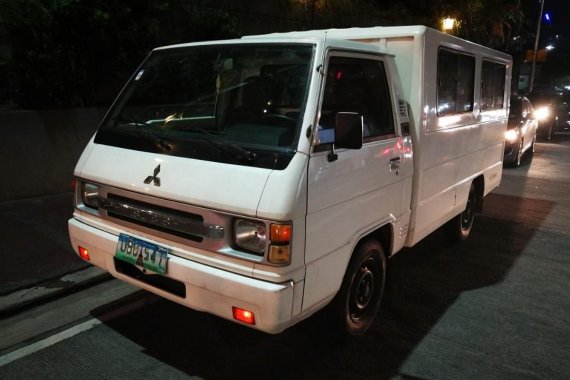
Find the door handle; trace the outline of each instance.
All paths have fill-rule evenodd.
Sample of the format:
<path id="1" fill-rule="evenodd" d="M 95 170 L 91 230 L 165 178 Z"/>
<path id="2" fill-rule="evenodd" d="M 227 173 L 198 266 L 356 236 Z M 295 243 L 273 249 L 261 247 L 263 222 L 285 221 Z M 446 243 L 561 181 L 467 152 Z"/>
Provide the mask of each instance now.
<path id="1" fill-rule="evenodd" d="M 389 165 L 390 172 L 395 172 L 396 175 L 399 175 L 399 171 L 400 167 L 401 159 L 400 157 L 396 157 L 391 159 L 390 158 Z"/>

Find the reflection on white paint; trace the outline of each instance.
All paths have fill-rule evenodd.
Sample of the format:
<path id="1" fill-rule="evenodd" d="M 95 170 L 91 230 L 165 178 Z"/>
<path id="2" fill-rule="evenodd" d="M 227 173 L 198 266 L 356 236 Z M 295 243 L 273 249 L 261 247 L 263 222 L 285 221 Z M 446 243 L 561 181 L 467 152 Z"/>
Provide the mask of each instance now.
<path id="1" fill-rule="evenodd" d="M 438 126 L 439 128 L 443 128 L 456 124 L 461 121 L 461 116 L 457 115 L 449 115 L 451 116 L 447 116 L 439 118 L 438 122 Z"/>

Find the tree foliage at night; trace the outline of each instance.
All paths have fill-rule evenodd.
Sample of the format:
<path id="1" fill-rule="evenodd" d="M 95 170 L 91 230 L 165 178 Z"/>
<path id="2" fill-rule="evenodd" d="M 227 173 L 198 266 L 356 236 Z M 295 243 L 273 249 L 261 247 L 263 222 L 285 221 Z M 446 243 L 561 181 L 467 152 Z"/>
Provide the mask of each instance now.
<path id="1" fill-rule="evenodd" d="M 519 35 L 524 25 L 525 19 L 520 0 L 455 0 L 453 1 L 441 1 L 439 8 L 439 15 L 442 17 L 450 16 L 460 20 L 457 32 L 458 36 L 487 46 L 506 51 L 512 48 L 517 48 L 520 46 L 511 46 L 512 42 L 512 37 Z"/>
<path id="2" fill-rule="evenodd" d="M 119 2 L 100 0 L 85 1 L 77 0 L 14 0 L 0 3 L 0 21 L 7 33 L 12 55 L 7 74 L 9 96 L 18 104 L 33 108 L 107 105 L 139 63 L 154 46 L 206 39 L 233 37 L 235 33 L 230 16 L 206 6 L 206 2 L 175 0 L 161 1 L 139 0 L 127 0 Z"/>
<path id="3" fill-rule="evenodd" d="M 12 103 L 17 106 L 31 108 L 91 106 L 108 106 L 120 88 L 150 50 L 156 46 L 195 41 L 237 37 L 241 35 L 316 28 L 330 28 L 422 24 L 439 29 L 442 16 L 451 16 L 461 20 L 456 35 L 482 44 L 507 51 L 520 48 L 514 45 L 512 36 L 518 35 L 525 19 L 519 0 L 221 0 L 214 2 L 203 0 L 125 0 L 120 2 L 101 0 L 0 0 L 0 81 L 7 82 L 0 91 L 0 103 Z M 10 51 L 9 58 L 2 57 L 2 51 Z"/>

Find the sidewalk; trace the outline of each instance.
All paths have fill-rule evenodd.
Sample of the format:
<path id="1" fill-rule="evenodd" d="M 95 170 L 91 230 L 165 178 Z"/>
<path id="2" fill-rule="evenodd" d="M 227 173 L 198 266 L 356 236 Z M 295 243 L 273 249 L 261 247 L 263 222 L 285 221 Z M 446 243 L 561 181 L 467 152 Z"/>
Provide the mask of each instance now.
<path id="1" fill-rule="evenodd" d="M 107 274 L 83 261 L 74 253 L 69 241 L 67 223 L 73 212 L 71 192 L 0 203 L 0 232 L 1 240 L 0 257 L 3 265 L 0 266 L 0 317 L 7 313 L 11 313 L 23 307 L 32 305 L 108 278 Z"/>

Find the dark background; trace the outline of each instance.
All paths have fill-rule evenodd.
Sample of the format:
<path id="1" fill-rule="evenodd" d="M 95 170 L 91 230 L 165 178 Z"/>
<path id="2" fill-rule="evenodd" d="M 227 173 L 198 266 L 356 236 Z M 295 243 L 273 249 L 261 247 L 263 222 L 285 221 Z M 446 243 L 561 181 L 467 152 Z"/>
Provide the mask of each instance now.
<path id="1" fill-rule="evenodd" d="M 100 0 L 0 0 L 0 109 L 46 109 L 80 107 L 108 107 L 120 89 L 145 56 L 156 46 L 187 42 L 240 37 L 246 34 L 265 33 L 318 28 L 423 24 L 440 30 L 442 17 L 454 17 L 460 21 L 453 34 L 510 53 L 515 60 L 514 86 L 519 74 L 529 73 L 526 51 L 533 48 L 540 7 L 540 0 L 232 0 L 207 1 L 161 0 L 126 0 L 119 2 Z M 537 63 L 536 86 L 548 87 L 570 82 L 569 29 L 567 17 L 568 0 L 545 0 L 545 14 L 549 13 L 550 21 L 543 19 L 539 49 L 550 44 L 556 47 L 547 54 L 546 61 Z"/>

